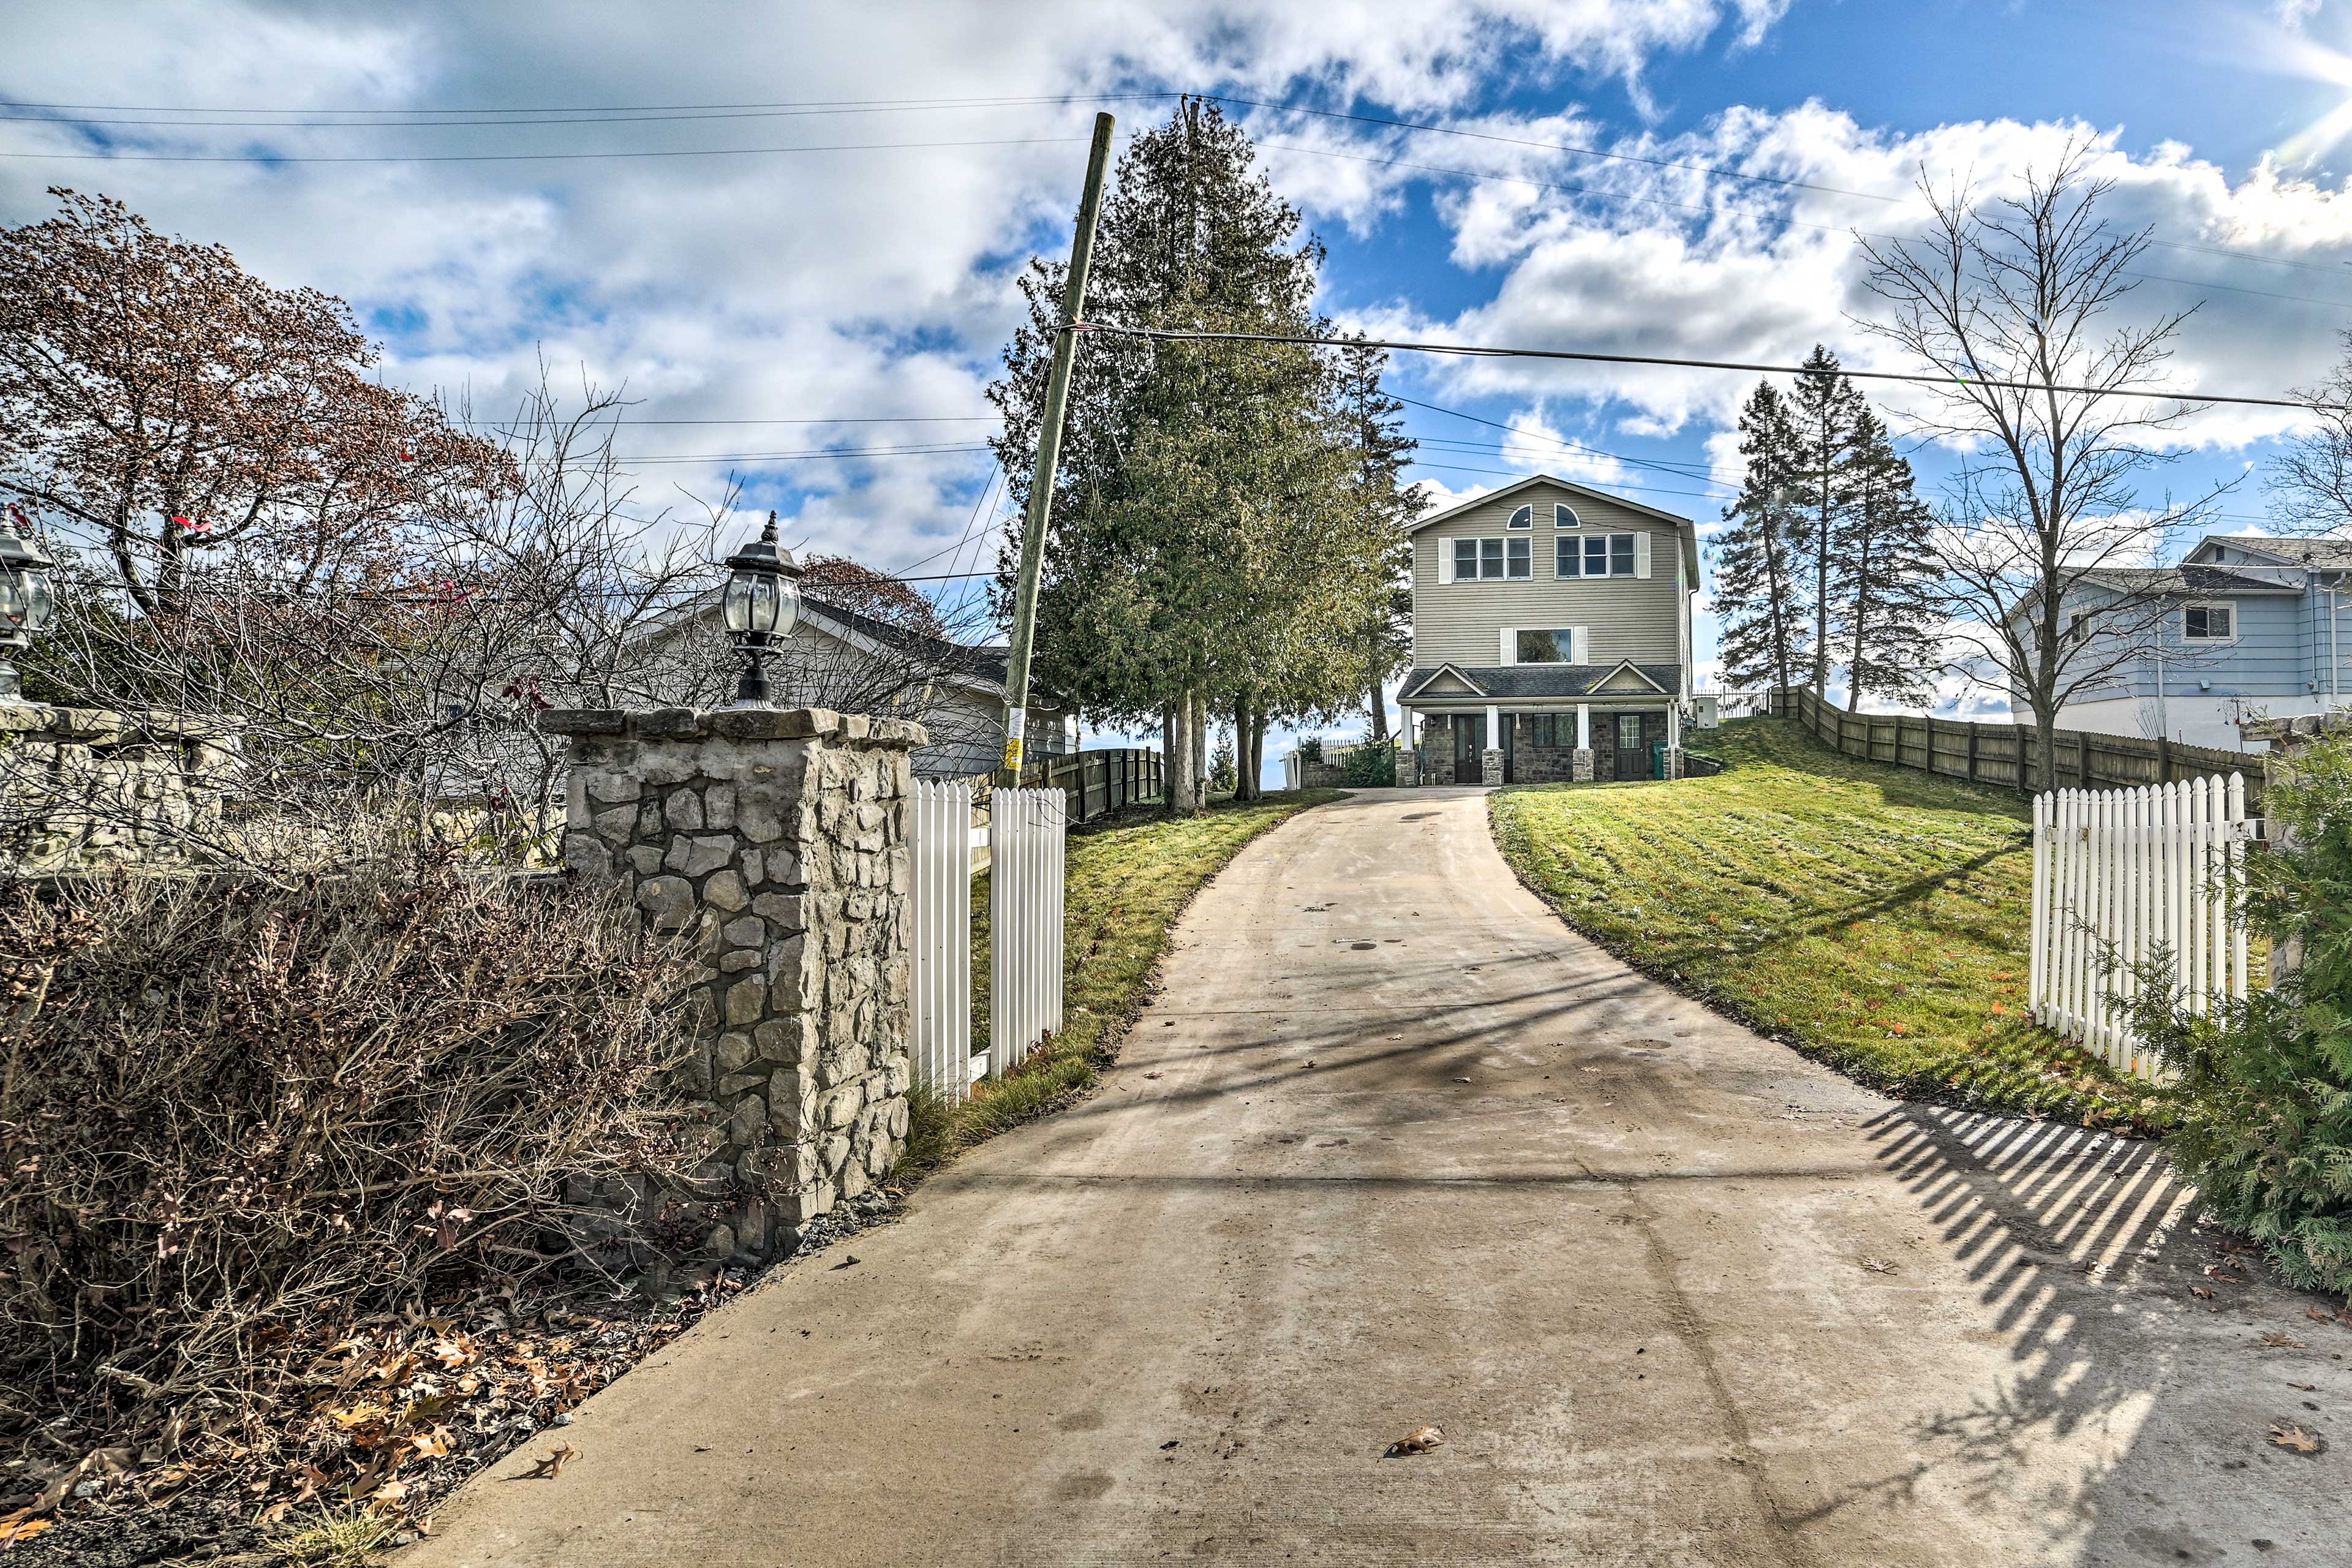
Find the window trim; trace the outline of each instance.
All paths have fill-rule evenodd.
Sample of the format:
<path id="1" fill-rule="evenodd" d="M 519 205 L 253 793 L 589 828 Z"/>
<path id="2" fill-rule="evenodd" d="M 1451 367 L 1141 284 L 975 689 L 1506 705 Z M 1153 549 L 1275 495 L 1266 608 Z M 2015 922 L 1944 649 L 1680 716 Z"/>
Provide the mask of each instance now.
<path id="1" fill-rule="evenodd" d="M 1464 534 L 1440 540 L 1441 549 L 1449 552 L 1441 555 L 1441 581 L 1454 583 L 1533 582 L 1532 536 L 1527 534 L 1489 536 Z M 1465 573 L 1463 566 L 1465 552 L 1475 570 Z M 1498 569 L 1491 574 L 1486 570 L 1491 555 Z M 1513 572 L 1515 555 L 1525 570 Z"/>
<path id="2" fill-rule="evenodd" d="M 1510 627 L 1513 642 L 1513 664 L 1522 664 L 1573 666 L 1577 663 L 1577 627 L 1572 626 Z M 1518 639 L 1531 636 L 1550 637 L 1555 650 L 1559 656 L 1556 658 L 1529 660 L 1523 658 Z M 1559 650 L 1562 637 L 1566 639 L 1565 652 Z"/>
<path id="3" fill-rule="evenodd" d="M 1534 525 L 1534 507 L 1530 502 L 1516 509 L 1508 515 L 1505 527 L 1511 530 L 1532 529 Z"/>
<path id="4" fill-rule="evenodd" d="M 1554 581 L 1570 581 L 1608 578 L 1633 578 L 1640 575 L 1640 532 L 1608 533 L 1581 532 L 1554 539 Z M 1560 547 L 1564 544 L 1573 546 L 1580 570 L 1572 574 L 1560 571 Z M 1594 552 L 1596 546 L 1605 569 L 1598 574 L 1582 570 L 1584 563 Z M 1616 570 L 1619 542 L 1624 542 L 1624 571 Z"/>
<path id="5" fill-rule="evenodd" d="M 1559 529 L 1573 529 L 1581 527 L 1581 518 L 1573 508 L 1565 503 L 1555 502 L 1554 507 L 1554 528 Z"/>
<path id="6" fill-rule="evenodd" d="M 2190 601 L 2182 605 L 2179 629 L 2180 641 L 2184 644 L 2203 647 L 2222 647 L 2233 645 L 2240 640 L 2242 622 L 2234 601 Z M 2190 611 L 2207 612 L 2209 628 L 2210 624 L 2210 613 L 2215 610 L 2222 611 L 2228 618 L 2229 631 L 2226 636 L 2192 636 L 2188 628 Z"/>

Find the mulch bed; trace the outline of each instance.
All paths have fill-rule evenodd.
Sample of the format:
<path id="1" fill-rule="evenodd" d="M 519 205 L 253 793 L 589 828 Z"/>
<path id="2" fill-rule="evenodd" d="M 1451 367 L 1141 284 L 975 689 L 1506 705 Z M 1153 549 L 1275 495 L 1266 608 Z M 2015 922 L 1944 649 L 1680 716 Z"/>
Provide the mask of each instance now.
<path id="1" fill-rule="evenodd" d="M 524 1289 L 457 1290 L 401 1313 L 361 1320 L 278 1348 L 291 1372 L 289 1394 L 262 1418 L 266 1436 L 190 1433 L 172 1454 L 105 1445 L 106 1434 L 46 1433 L 52 1449 L 74 1456 L 38 1471 L 19 1458 L 0 1483 L 0 1555 L 7 1568 L 117 1568 L 242 1558 L 320 1519 L 363 1512 L 384 1522 L 394 1544 L 430 1531 L 433 1510 L 467 1479 L 528 1441 L 561 1449 L 572 1408 L 759 1280 L 733 1268 L 664 1299 L 619 1289 L 607 1279 L 572 1279 Z M 895 1215 L 897 1197 L 878 1191 L 845 1204 L 814 1226 L 793 1259 Z"/>

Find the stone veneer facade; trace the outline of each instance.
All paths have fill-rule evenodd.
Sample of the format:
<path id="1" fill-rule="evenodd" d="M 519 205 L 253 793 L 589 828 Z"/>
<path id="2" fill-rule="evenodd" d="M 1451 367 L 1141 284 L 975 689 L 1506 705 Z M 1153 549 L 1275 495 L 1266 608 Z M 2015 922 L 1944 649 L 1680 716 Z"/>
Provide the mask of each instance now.
<path id="1" fill-rule="evenodd" d="M 223 787 L 239 755 L 236 731 L 230 721 L 192 720 L 167 713 L 79 709 L 18 701 L 0 701 L 0 869 L 22 873 L 79 870 L 129 864 L 174 868 L 202 858 L 201 847 L 221 832 Z"/>
<path id="2" fill-rule="evenodd" d="M 706 963 L 688 1004 L 695 1053 L 679 1071 L 677 1088 L 706 1109 L 714 1132 L 705 1161 L 682 1187 L 657 1189 L 639 1179 L 593 1196 L 674 1230 L 681 1214 L 700 1228 L 700 1256 L 772 1258 L 789 1250 L 811 1222 L 887 1175 L 904 1143 L 908 1123 L 910 996 L 907 808 L 911 791 L 910 752 L 928 740 L 920 725 L 815 710 L 559 710 L 541 717 L 541 729 L 571 738 L 570 800 L 563 859 L 573 873 L 621 879 L 656 930 L 691 931 Z"/>

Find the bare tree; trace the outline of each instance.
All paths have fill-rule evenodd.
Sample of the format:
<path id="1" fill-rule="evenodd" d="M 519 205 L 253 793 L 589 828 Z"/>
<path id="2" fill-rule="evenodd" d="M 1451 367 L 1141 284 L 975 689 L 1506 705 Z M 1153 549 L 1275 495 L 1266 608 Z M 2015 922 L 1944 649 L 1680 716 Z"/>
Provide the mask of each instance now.
<path id="1" fill-rule="evenodd" d="M 2000 683 L 2030 710 L 2040 743 L 2039 786 L 2054 786 L 2057 710 L 2076 694 L 2112 681 L 2154 657 L 2166 616 L 2165 576 L 2116 570 L 2146 567 L 2179 530 L 2203 518 L 2219 489 L 2188 503 L 2142 504 L 2137 479 L 2171 459 L 2162 437 L 2197 411 L 2191 403 L 2140 395 L 2158 389 L 2187 310 L 2135 324 L 2109 321 L 2134 284 L 2126 274 L 2149 243 L 2147 232 L 2114 230 L 2096 213 L 2113 183 L 2089 174 L 2090 143 L 2074 141 L 2047 168 L 2026 171 L 2022 195 L 1985 201 L 1921 184 L 1930 212 L 1929 233 L 1916 240 L 1864 241 L 1872 290 L 1891 308 L 1886 319 L 1856 322 L 1946 378 L 1918 427 L 1963 454 L 1936 538 L 1937 605 L 1952 621 L 1953 667 Z"/>
<path id="2" fill-rule="evenodd" d="M 2289 514 L 2283 524 L 2298 531 L 2331 531 L 2352 527 L 2352 330 L 2339 333 L 2341 357 L 2321 384 L 2294 393 L 2309 410 L 2310 423 L 2294 438 L 2287 451 L 2273 461 L 2264 488 Z"/>

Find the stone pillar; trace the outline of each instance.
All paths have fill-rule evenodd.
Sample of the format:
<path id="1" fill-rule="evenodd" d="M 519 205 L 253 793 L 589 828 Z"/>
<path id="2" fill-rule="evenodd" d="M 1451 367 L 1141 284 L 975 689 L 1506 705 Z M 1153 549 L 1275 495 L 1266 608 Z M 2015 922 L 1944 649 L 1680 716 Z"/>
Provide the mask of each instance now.
<path id="1" fill-rule="evenodd" d="M 1572 782 L 1592 782 L 1594 778 L 1594 752 L 1590 746 L 1580 746 L 1572 752 L 1570 761 Z"/>
<path id="2" fill-rule="evenodd" d="M 656 929 L 691 931 L 706 963 L 687 1009 L 696 1047 L 677 1084 L 709 1117 L 712 1147 L 686 1189 L 627 1195 L 701 1228 L 703 1258 L 780 1256 L 839 1200 L 858 1195 L 889 1170 L 908 1132 L 910 1010 L 908 816 L 912 751 L 929 739 L 919 725 L 814 710 L 556 710 L 541 717 L 541 729 L 572 738 L 566 867 L 576 874 L 620 879 Z"/>
<path id="3" fill-rule="evenodd" d="M 0 870 L 21 872 L 75 870 L 118 865 L 182 866 L 205 861 L 221 828 L 223 795 L 231 784 L 240 751 L 236 721 L 151 711 L 115 711 L 0 701 Z"/>
<path id="4" fill-rule="evenodd" d="M 1489 784 L 1498 784 L 1503 782 L 1505 752 L 1498 747 L 1489 746 L 1482 752 L 1482 781 Z"/>

